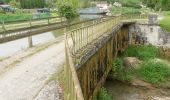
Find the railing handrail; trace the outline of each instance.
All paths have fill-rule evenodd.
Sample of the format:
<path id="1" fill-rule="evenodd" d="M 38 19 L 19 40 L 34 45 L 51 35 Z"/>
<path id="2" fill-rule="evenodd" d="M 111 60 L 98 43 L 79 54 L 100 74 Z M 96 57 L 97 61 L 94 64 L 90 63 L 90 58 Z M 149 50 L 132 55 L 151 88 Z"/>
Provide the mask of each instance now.
<path id="1" fill-rule="evenodd" d="M 65 72 L 67 73 L 65 73 L 67 80 L 66 79 L 67 83 L 67 88 L 68 86 L 67 95 L 67 99 L 70 100 L 84 100 L 84 99 L 81 87 L 79 81 L 78 77 L 77 76 L 76 70 L 74 66 L 73 60 L 71 56 L 69 47 L 67 41 L 67 34 L 65 34 L 65 43 L 66 59 L 66 65 Z M 70 75 L 67 75 L 68 74 Z M 68 78 L 69 77 L 71 78 Z"/>
<path id="2" fill-rule="evenodd" d="M 84 26 L 79 27 L 81 28 L 74 29 L 70 31 L 67 32 L 67 34 L 71 34 L 77 31 L 82 30 L 87 28 L 92 27 L 96 25 L 100 24 L 111 21 L 111 20 L 115 20 L 116 22 L 116 24 L 120 22 L 120 21 L 124 19 L 124 20 L 129 19 L 130 20 L 134 20 L 132 21 L 137 20 L 132 18 L 135 17 L 133 18 L 138 17 L 140 17 L 136 19 L 142 19 L 140 18 L 144 15 L 139 15 L 135 14 L 133 15 L 123 15 L 115 17 L 110 18 L 99 22 L 96 22 L 92 24 Z M 129 18 L 124 18 L 126 17 L 131 17 Z M 113 24 L 113 26 L 114 26 L 114 25 Z"/>

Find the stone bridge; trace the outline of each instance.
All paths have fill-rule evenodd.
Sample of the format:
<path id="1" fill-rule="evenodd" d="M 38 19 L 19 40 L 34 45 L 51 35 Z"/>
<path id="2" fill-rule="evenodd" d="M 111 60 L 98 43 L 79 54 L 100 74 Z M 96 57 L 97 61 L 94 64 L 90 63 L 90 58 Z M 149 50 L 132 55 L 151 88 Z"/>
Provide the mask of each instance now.
<path id="1" fill-rule="evenodd" d="M 125 16 L 120 16 L 113 18 L 107 19 L 107 20 L 92 24 L 93 25 L 84 26 L 79 29 L 74 30 L 66 33 L 66 42 L 65 40 L 66 48 L 66 62 L 65 73 L 67 81 L 68 86 L 67 95 L 67 100 L 93 100 L 96 96 L 99 90 L 102 86 L 106 80 L 107 76 L 111 69 L 113 60 L 116 58 L 118 53 L 121 52 L 128 46 L 130 38 L 129 26 L 136 23 L 139 19 L 143 19 L 147 18 L 147 16 L 137 15 L 129 15 Z"/>

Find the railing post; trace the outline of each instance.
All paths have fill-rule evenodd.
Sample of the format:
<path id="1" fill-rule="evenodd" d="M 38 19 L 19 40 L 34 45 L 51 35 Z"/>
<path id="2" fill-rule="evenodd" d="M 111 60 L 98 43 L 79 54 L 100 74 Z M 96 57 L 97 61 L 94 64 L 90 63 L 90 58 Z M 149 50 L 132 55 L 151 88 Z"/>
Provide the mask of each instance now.
<path id="1" fill-rule="evenodd" d="M 31 24 L 32 19 L 31 17 L 29 21 L 30 29 L 32 26 L 32 22 Z"/>
<path id="2" fill-rule="evenodd" d="M 5 33 L 6 33 L 5 22 L 3 19 L 2 24 L 2 28 L 4 32 Z"/>
<path id="3" fill-rule="evenodd" d="M 61 18 L 61 23 L 62 21 L 62 16 Z"/>
<path id="4" fill-rule="evenodd" d="M 65 64 L 64 68 L 65 66 L 64 71 L 65 75 L 64 73 L 65 76 L 64 76 L 66 80 L 66 83 L 68 83 L 67 86 L 67 91 L 66 89 L 67 93 L 67 97 L 69 100 L 68 96 L 69 98 L 69 87 L 70 89 L 69 83 L 70 85 L 69 81 L 69 77 L 67 76 L 69 76 L 68 71 L 69 66 L 69 62 L 68 58 L 69 60 L 68 56 L 66 43 L 65 44 L 65 51 L 66 55 L 65 53 L 66 66 Z M 67 37 L 66 28 L 64 28 L 65 42 L 68 42 L 67 41 Z"/>
<path id="5" fill-rule="evenodd" d="M 48 20 L 48 26 L 50 23 L 50 18 L 48 16 L 47 22 Z"/>
<path id="6" fill-rule="evenodd" d="M 32 36 L 29 36 L 28 38 L 28 42 L 29 48 L 33 47 L 33 45 Z"/>

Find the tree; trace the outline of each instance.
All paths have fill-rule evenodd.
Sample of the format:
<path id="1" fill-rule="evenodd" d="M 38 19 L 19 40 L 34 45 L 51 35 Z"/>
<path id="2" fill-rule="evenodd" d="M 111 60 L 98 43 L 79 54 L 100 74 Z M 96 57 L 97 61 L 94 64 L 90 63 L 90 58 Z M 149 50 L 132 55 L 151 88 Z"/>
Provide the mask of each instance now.
<path id="1" fill-rule="evenodd" d="M 73 8 L 73 5 L 69 3 L 65 3 L 67 2 L 63 3 L 62 3 L 58 5 L 58 11 L 61 16 L 66 18 L 69 22 L 74 18 L 77 16 L 77 10 L 76 10 L 74 6 Z"/>

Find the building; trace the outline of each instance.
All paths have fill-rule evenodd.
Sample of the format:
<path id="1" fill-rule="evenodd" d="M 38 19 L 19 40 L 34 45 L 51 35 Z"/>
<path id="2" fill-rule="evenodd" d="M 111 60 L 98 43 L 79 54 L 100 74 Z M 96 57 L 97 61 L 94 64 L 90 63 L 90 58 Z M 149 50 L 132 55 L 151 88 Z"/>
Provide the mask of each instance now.
<path id="1" fill-rule="evenodd" d="M 102 10 L 108 10 L 110 7 L 107 2 L 108 1 L 97 1 L 95 2 L 91 2 L 92 5 L 96 5 L 96 7 L 100 8 Z"/>
<path id="2" fill-rule="evenodd" d="M 15 11 L 15 9 L 9 5 L 3 4 L 1 6 L 0 4 L 0 8 L 3 9 L 4 12 L 10 12 L 14 13 Z"/>

